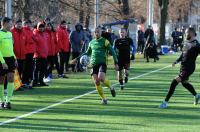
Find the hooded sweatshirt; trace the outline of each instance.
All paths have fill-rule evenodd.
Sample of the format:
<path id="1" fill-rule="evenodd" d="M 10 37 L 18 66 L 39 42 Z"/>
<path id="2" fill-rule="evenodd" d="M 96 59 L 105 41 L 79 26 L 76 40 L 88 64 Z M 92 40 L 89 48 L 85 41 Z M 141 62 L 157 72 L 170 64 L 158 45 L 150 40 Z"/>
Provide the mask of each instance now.
<path id="1" fill-rule="evenodd" d="M 36 50 L 34 54 L 34 58 L 47 58 L 48 54 L 48 50 L 47 37 L 46 33 L 44 32 L 39 31 L 39 26 L 43 24 L 44 25 L 43 23 L 39 22 L 37 25 L 37 29 L 35 29 L 33 33 L 34 35 L 34 40 L 36 44 Z"/>
<path id="2" fill-rule="evenodd" d="M 77 30 L 71 32 L 70 37 L 70 41 L 73 53 L 74 52 L 79 52 L 80 54 L 82 46 L 82 45 L 81 41 L 85 41 L 85 35 L 84 34 L 82 25 L 78 23 L 78 24 L 75 25 L 75 29 Z M 82 27 L 81 28 L 81 29 L 79 32 L 77 29 L 78 26 Z"/>

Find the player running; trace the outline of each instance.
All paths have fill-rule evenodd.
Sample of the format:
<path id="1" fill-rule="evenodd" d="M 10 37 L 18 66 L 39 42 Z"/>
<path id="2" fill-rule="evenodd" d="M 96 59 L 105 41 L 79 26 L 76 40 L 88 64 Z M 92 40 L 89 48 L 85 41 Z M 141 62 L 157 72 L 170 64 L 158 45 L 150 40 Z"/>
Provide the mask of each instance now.
<path id="1" fill-rule="evenodd" d="M 198 55 L 200 52 L 200 45 L 198 41 L 197 41 L 195 37 L 196 37 L 196 33 L 194 28 L 188 28 L 186 32 L 186 38 L 187 36 L 188 43 L 185 43 L 183 49 L 181 56 L 172 64 L 173 66 L 178 63 L 181 62 L 180 73 L 171 83 L 169 90 L 166 97 L 164 101 L 160 106 L 160 108 L 166 108 L 167 106 L 167 104 L 170 98 L 173 94 L 177 85 L 181 82 L 184 87 L 194 96 L 194 105 L 197 105 L 200 98 L 200 95 L 196 93 L 196 92 L 193 86 L 188 82 L 189 78 L 193 73 L 195 71 L 196 59 Z"/>
<path id="2" fill-rule="evenodd" d="M 124 83 L 125 82 L 126 83 L 128 82 L 128 78 L 130 65 L 130 54 L 131 48 L 134 49 L 134 47 L 133 40 L 131 38 L 127 37 L 126 38 L 127 34 L 127 33 L 126 29 L 123 28 L 119 30 L 119 32 L 120 38 L 115 40 L 114 44 L 113 46 L 117 54 L 118 59 L 119 63 L 118 61 L 119 68 L 118 71 L 118 80 L 120 84 L 121 90 L 125 89 L 124 88 Z M 123 76 L 125 76 L 125 78 L 123 79 Z M 123 80 L 125 81 L 124 82 L 123 81 Z"/>
<path id="3" fill-rule="evenodd" d="M 111 85 L 110 82 L 106 77 L 107 66 L 106 62 L 107 58 L 108 50 L 112 53 L 115 65 L 115 68 L 117 71 L 118 67 L 118 61 L 114 50 L 108 40 L 107 40 L 102 37 L 101 36 L 101 30 L 100 28 L 96 28 L 95 31 L 95 38 L 90 42 L 87 50 L 84 54 L 77 58 L 72 61 L 73 64 L 73 62 L 75 63 L 80 57 L 84 55 L 88 55 L 91 56 L 91 66 L 92 64 L 91 75 L 93 80 L 97 91 L 101 98 L 102 99 L 101 104 L 107 104 L 107 100 L 105 95 L 104 94 L 103 89 L 101 83 L 102 83 L 109 88 L 113 97 L 117 96 L 116 95 L 115 90 Z"/>

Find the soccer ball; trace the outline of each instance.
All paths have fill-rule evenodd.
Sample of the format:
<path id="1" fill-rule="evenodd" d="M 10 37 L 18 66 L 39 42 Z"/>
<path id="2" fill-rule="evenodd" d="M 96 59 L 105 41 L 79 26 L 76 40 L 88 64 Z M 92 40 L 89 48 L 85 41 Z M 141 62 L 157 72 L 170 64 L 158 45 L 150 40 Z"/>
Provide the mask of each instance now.
<path id="1" fill-rule="evenodd" d="M 88 65 L 90 60 L 88 56 L 87 55 L 83 55 L 80 59 L 80 63 L 81 65 L 86 66 Z"/>

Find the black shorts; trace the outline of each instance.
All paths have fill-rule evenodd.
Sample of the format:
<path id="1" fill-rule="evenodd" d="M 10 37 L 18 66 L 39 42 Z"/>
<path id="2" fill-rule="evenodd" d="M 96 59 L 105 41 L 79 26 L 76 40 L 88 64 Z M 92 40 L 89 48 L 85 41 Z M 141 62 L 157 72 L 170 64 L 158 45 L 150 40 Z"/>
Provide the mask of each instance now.
<path id="1" fill-rule="evenodd" d="M 8 69 L 4 70 L 2 66 L 2 64 L 0 61 L 0 76 L 3 76 L 7 74 L 8 73 L 13 72 L 13 74 L 16 68 L 16 66 L 15 61 L 16 61 L 14 57 L 4 57 L 4 59 L 7 65 L 8 65 Z"/>
<path id="2" fill-rule="evenodd" d="M 129 57 L 125 56 L 123 57 L 119 57 L 118 60 L 118 64 L 119 68 L 118 71 L 120 71 L 124 69 L 128 70 L 130 67 L 130 55 Z"/>
<path id="3" fill-rule="evenodd" d="M 96 64 L 98 65 L 93 65 L 91 71 L 91 75 L 96 74 L 97 76 L 99 72 L 103 72 L 106 73 L 107 69 L 107 65 L 105 64 Z"/>
<path id="4" fill-rule="evenodd" d="M 185 68 L 181 68 L 180 71 L 179 78 L 180 76 L 182 83 L 184 81 L 188 81 L 190 76 L 194 71 L 195 70 L 189 70 Z"/>

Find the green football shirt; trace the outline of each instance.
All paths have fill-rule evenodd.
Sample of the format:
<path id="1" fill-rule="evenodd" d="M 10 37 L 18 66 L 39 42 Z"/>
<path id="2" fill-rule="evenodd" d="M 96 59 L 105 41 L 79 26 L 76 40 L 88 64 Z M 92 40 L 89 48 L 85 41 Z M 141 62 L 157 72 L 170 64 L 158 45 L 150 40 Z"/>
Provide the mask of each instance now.
<path id="1" fill-rule="evenodd" d="M 15 56 L 13 48 L 13 42 L 12 33 L 8 31 L 6 32 L 7 31 L 2 31 L 1 29 L 0 34 L 0 60 L 2 64 L 6 62 L 5 61 L 3 57 L 13 57 L 11 56 L 15 57 Z"/>

